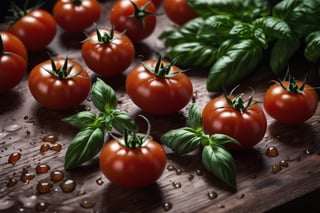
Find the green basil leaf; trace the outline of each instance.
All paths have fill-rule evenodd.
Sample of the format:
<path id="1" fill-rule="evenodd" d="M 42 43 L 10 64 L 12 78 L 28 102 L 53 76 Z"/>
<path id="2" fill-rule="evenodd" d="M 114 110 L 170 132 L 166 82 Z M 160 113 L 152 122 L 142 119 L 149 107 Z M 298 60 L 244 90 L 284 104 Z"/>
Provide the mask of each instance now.
<path id="1" fill-rule="evenodd" d="M 210 142 L 213 146 L 214 144 L 219 145 L 223 145 L 227 143 L 233 143 L 241 145 L 240 144 L 236 139 L 235 139 L 227 135 L 223 134 L 214 134 L 210 136 Z"/>
<path id="2" fill-rule="evenodd" d="M 123 112 L 118 110 L 114 110 L 112 114 L 113 114 L 113 118 L 112 123 L 113 128 L 114 128 L 122 134 L 125 130 L 134 131 L 138 130 L 137 129 L 137 127 L 136 123 L 130 116 Z"/>
<path id="3" fill-rule="evenodd" d="M 198 129 L 202 128 L 202 113 L 198 106 L 196 104 L 192 104 L 190 108 L 189 107 L 188 115 L 188 119 L 187 124 L 188 122 L 188 127 L 192 128 L 193 129 Z"/>
<path id="4" fill-rule="evenodd" d="M 101 149 L 104 143 L 104 133 L 102 129 L 93 127 L 88 127 L 78 132 L 69 145 L 65 156 L 65 160 L 64 165 L 65 169 L 71 169 L 79 166 L 83 163 L 91 159 L 97 155 Z"/>
<path id="5" fill-rule="evenodd" d="M 94 113 L 86 111 L 83 111 L 78 113 L 67 117 L 63 119 L 66 122 L 70 124 L 79 129 L 81 129 L 85 127 L 95 125 L 96 120 L 96 116 Z"/>
<path id="6" fill-rule="evenodd" d="M 107 114 L 110 110 L 115 109 L 118 103 L 118 102 L 117 98 L 113 89 L 102 80 L 99 78 L 97 78 L 96 82 L 93 84 L 92 89 L 91 96 L 93 104 L 95 105 L 97 109 L 98 109 L 102 112 L 107 112 Z"/>
<path id="7" fill-rule="evenodd" d="M 231 155 L 226 149 L 221 146 L 217 145 L 207 145 L 209 146 L 205 146 L 202 152 L 202 161 L 205 167 L 208 171 L 212 173 L 219 179 L 229 186 L 234 189 L 236 189 L 237 185 L 236 180 L 236 168 L 235 163 L 232 156 Z"/>
<path id="8" fill-rule="evenodd" d="M 272 47 L 270 59 L 270 65 L 273 72 L 277 75 L 286 67 L 287 67 L 289 59 L 293 56 L 296 51 L 298 50 L 300 42 L 299 41 L 296 37 L 289 37 L 291 38 L 281 39 L 277 40 L 273 47 Z"/>
<path id="9" fill-rule="evenodd" d="M 210 70 L 209 75 L 207 81 L 207 91 L 214 91 L 221 90 L 222 86 L 229 86 L 237 82 L 242 79 L 253 71 L 261 60 L 263 55 L 263 50 L 254 40 L 250 39 L 245 39 L 247 40 L 242 40 L 235 44 L 231 46 L 224 56 L 220 57 L 212 67 Z"/>
<path id="10" fill-rule="evenodd" d="M 185 154 L 190 152 L 193 151 L 201 146 L 201 138 L 195 130 L 191 128 L 186 127 L 184 128 L 183 128 L 171 130 L 165 133 L 161 138 L 161 142 L 166 145 L 170 148 L 175 152 L 179 154 Z"/>
<path id="11" fill-rule="evenodd" d="M 316 31 L 310 34 L 306 37 L 306 44 L 307 44 L 304 51 L 304 56 L 305 54 L 306 59 L 314 63 L 318 62 L 320 58 L 320 31 Z"/>

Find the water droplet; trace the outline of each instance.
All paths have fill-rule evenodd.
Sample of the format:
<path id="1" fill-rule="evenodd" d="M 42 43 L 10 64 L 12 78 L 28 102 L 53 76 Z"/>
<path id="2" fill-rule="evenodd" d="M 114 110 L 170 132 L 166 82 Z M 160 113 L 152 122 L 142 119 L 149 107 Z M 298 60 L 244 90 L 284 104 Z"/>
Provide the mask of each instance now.
<path id="1" fill-rule="evenodd" d="M 86 192 L 82 191 L 77 191 L 76 196 L 78 197 L 82 196 L 86 194 Z"/>
<path id="2" fill-rule="evenodd" d="M 21 153 L 17 152 L 15 152 L 11 154 L 8 159 L 8 163 L 10 163 L 14 165 L 15 165 L 18 160 L 20 160 L 21 156 Z"/>
<path id="3" fill-rule="evenodd" d="M 56 144 L 52 145 L 50 149 L 54 151 L 58 151 L 57 152 L 61 151 L 62 147 L 62 145 L 60 144 Z"/>
<path id="4" fill-rule="evenodd" d="M 63 171 L 57 170 L 55 171 L 54 171 L 50 173 L 50 177 L 52 181 L 57 182 L 63 180 L 64 176 L 64 175 Z"/>
<path id="5" fill-rule="evenodd" d="M 182 171 L 181 169 L 176 169 L 176 174 L 179 175 L 183 172 Z"/>
<path id="6" fill-rule="evenodd" d="M 98 185 L 102 185 L 104 182 L 101 177 L 97 179 L 96 182 Z"/>
<path id="7" fill-rule="evenodd" d="M 45 193 L 49 193 L 53 187 L 53 184 L 48 182 L 39 182 L 37 185 L 37 191 L 42 194 Z"/>
<path id="8" fill-rule="evenodd" d="M 168 165 L 167 168 L 168 171 L 174 171 L 175 169 L 175 167 L 171 165 Z"/>
<path id="9" fill-rule="evenodd" d="M 271 146 L 267 148 L 266 155 L 270 157 L 275 157 L 279 155 L 279 153 L 276 147 L 272 146 Z"/>
<path id="10" fill-rule="evenodd" d="M 70 179 L 67 179 L 63 181 L 60 185 L 61 190 L 66 193 L 70 193 L 71 192 L 75 189 L 76 185 L 76 182 L 74 180 Z"/>
<path id="11" fill-rule="evenodd" d="M 35 175 L 34 175 L 30 173 L 29 173 L 27 169 L 23 168 L 23 169 L 20 179 L 22 182 L 27 183 L 35 177 Z"/>
<path id="12" fill-rule="evenodd" d="M 288 167 L 289 165 L 287 161 L 285 160 L 281 160 L 279 164 L 280 166 L 284 167 Z"/>
<path id="13" fill-rule="evenodd" d="M 58 139 L 58 138 L 52 135 L 47 135 L 49 136 L 44 136 L 42 140 L 44 142 L 55 143 Z"/>
<path id="14" fill-rule="evenodd" d="M 179 182 L 174 182 L 176 181 L 172 182 L 172 186 L 175 188 L 181 188 L 182 184 Z"/>
<path id="15" fill-rule="evenodd" d="M 208 197 L 208 198 L 212 200 L 218 197 L 218 194 L 216 192 L 212 191 L 210 191 L 210 193 L 209 191 L 207 195 Z"/>
<path id="16" fill-rule="evenodd" d="M 47 211 L 48 209 L 48 204 L 44 202 L 41 202 L 37 203 L 35 207 L 36 211 Z"/>
<path id="17" fill-rule="evenodd" d="M 16 124 L 12 124 L 8 126 L 4 129 L 8 132 L 15 132 L 21 129 L 22 127 L 20 125 Z"/>
<path id="18" fill-rule="evenodd" d="M 81 207 L 84 208 L 89 209 L 87 208 L 92 208 L 95 204 L 95 202 L 88 200 L 83 200 L 80 204 Z"/>
<path id="19" fill-rule="evenodd" d="M 306 151 L 305 149 L 305 154 L 308 155 L 314 154 L 313 153 L 313 151 L 308 149 Z"/>
<path id="20" fill-rule="evenodd" d="M 194 179 L 194 175 L 193 174 L 189 174 L 187 177 L 188 180 L 191 181 Z"/>
<path id="21" fill-rule="evenodd" d="M 199 176 L 202 176 L 203 175 L 203 171 L 199 169 L 195 171 L 197 172 L 195 173 Z"/>
<path id="22" fill-rule="evenodd" d="M 8 186 L 6 187 L 11 187 L 17 184 L 17 180 L 14 178 L 9 178 L 6 185 Z"/>
<path id="23" fill-rule="evenodd" d="M 43 153 L 48 151 L 49 149 L 50 151 L 50 145 L 46 144 L 42 144 L 40 147 L 40 152 Z"/>
<path id="24" fill-rule="evenodd" d="M 272 166 L 272 173 L 275 174 L 281 171 L 281 166 L 278 164 L 276 164 Z"/>
<path id="25" fill-rule="evenodd" d="M 48 173 L 49 169 L 50 171 L 50 166 L 45 164 L 41 164 L 37 165 L 35 169 L 37 174 L 41 174 Z"/>
<path id="26" fill-rule="evenodd" d="M 172 203 L 168 202 L 166 202 L 162 204 L 162 207 L 164 211 L 168 211 L 172 209 Z"/>

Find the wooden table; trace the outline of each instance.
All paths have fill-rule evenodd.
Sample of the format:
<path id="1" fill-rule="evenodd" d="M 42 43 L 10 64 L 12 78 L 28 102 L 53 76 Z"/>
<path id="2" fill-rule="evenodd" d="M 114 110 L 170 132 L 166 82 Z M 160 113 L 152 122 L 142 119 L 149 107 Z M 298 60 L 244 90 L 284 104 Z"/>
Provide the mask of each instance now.
<path id="1" fill-rule="evenodd" d="M 268 116 L 268 129 L 262 141 L 251 150 L 239 153 L 233 153 L 237 168 L 237 184 L 239 189 L 235 192 L 231 191 L 211 174 L 205 171 L 198 151 L 182 157 L 175 154 L 165 146 L 168 158 L 167 168 L 160 179 L 154 184 L 146 188 L 134 190 L 124 189 L 110 184 L 100 171 L 97 159 L 92 160 L 89 164 L 73 171 L 64 171 L 63 165 L 65 152 L 71 139 L 75 136 L 77 130 L 65 123 L 61 119 L 80 110 L 89 110 L 97 112 L 89 99 L 76 109 L 63 112 L 50 111 L 40 106 L 33 98 L 28 89 L 26 79 L 11 91 L 0 95 L 0 212 L 32 212 L 46 209 L 50 212 L 212 212 L 252 212 L 279 211 L 293 206 L 299 208 L 292 203 L 283 205 L 304 195 L 313 198 L 319 193 L 313 191 L 320 189 L 320 108 L 312 118 L 303 125 L 294 127 L 278 124 Z M 119 101 L 119 109 L 127 110 L 132 116 L 143 114 L 151 121 L 152 129 L 152 135 L 157 139 L 167 130 L 185 126 L 187 108 L 175 115 L 169 116 L 153 116 L 145 114 L 134 105 L 125 93 L 124 86 L 125 75 L 118 77 L 104 80 L 113 87 L 117 94 Z M 80 41 L 84 39 L 84 35 L 69 34 L 59 30 L 54 40 L 46 50 L 30 54 L 29 72 L 34 65 L 48 58 L 47 51 L 59 56 L 68 56 L 84 64 L 80 52 Z M 156 51 L 163 53 L 164 49 L 163 43 L 156 38 L 163 30 L 173 25 L 168 19 L 163 15 L 158 17 L 158 27 L 152 36 L 136 46 L 138 54 L 142 54 L 147 58 L 154 58 Z M 270 76 L 267 66 L 261 66 L 253 77 L 244 81 L 240 88 L 245 92 L 250 92 L 249 85 L 254 88 L 256 98 L 262 100 L 264 91 L 268 88 Z M 189 72 L 190 76 L 194 85 L 194 89 L 197 95 L 196 102 L 201 109 L 215 94 L 207 92 L 205 87 L 206 77 L 206 72 Z M 50 172 L 60 170 L 64 172 L 64 179 L 70 178 L 76 182 L 76 189 L 69 193 L 64 193 L 58 185 L 63 181 L 53 182 L 50 178 Z M 108 26 L 108 12 L 114 1 L 108 1 L 103 4 L 103 14 L 97 24 Z M 47 182 L 53 185 L 49 193 L 39 193 L 36 186 L 40 182 Z M 268 157 L 265 153 L 269 146 L 275 146 L 280 154 L 276 157 Z M 272 166 L 283 160 L 288 161 L 288 167 L 281 166 L 281 171 L 272 173 Z M 14 165 L 8 162 L 9 156 L 13 153 L 21 153 L 21 158 Z M 50 171 L 38 175 L 35 169 L 37 165 L 49 165 Z M 44 144 L 58 148 L 60 143 L 62 149 L 40 152 L 40 147 Z M 58 140 L 54 143 L 44 142 L 44 137 L 52 136 Z M 305 210 L 311 210 L 315 205 L 303 203 Z M 29 173 L 30 180 L 21 181 L 21 176 Z M 138 58 L 133 65 L 139 63 Z M 294 65 L 293 69 L 301 69 Z M 97 77 L 91 72 L 92 78 Z"/>

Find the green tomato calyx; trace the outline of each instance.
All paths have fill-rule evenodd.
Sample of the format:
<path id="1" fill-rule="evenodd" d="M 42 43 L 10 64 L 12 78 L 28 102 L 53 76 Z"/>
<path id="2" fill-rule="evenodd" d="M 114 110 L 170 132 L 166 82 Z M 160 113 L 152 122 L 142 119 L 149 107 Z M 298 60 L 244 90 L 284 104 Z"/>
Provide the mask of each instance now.
<path id="1" fill-rule="evenodd" d="M 233 95 L 234 91 L 239 87 L 237 86 L 229 93 L 231 94 L 227 94 L 224 88 L 223 87 L 224 96 L 228 104 L 234 109 L 242 113 L 248 109 L 251 106 L 258 103 L 255 101 L 253 101 L 253 95 L 251 95 L 246 99 L 243 98 L 243 94 L 242 94 L 235 96 Z M 236 98 L 231 98 L 234 96 Z"/>
<path id="2" fill-rule="evenodd" d="M 57 67 L 53 58 L 50 59 L 51 63 L 51 70 L 49 70 L 43 67 L 43 69 L 52 75 L 53 75 L 60 79 L 65 79 L 72 78 L 80 74 L 83 70 L 82 68 L 80 71 L 74 73 L 72 70 L 74 66 L 72 66 L 68 67 L 68 57 L 66 57 L 64 63 L 62 67 Z"/>
<path id="3" fill-rule="evenodd" d="M 134 2 L 130 1 L 134 8 L 134 13 L 131 15 L 127 17 L 131 18 L 135 18 L 141 22 L 144 28 L 145 24 L 144 19 L 144 17 L 150 15 L 156 16 L 157 15 L 151 12 L 146 10 L 146 8 L 153 2 L 149 1 L 144 5 L 139 8 Z"/>
<path id="4" fill-rule="evenodd" d="M 307 79 L 307 77 L 306 75 L 301 86 L 298 85 L 296 80 L 295 80 L 294 76 L 290 75 L 290 74 L 288 71 L 285 77 L 285 78 L 286 80 L 288 76 L 288 80 L 289 84 L 288 86 L 283 85 L 282 81 L 280 81 L 278 82 L 281 87 L 290 93 L 298 94 L 299 93 L 303 93 L 304 91 Z"/>

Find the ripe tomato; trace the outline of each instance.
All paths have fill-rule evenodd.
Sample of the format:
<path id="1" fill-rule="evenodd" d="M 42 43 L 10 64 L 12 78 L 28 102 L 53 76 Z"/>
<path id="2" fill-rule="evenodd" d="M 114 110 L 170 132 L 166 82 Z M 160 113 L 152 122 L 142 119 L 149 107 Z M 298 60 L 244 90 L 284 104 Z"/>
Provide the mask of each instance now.
<path id="1" fill-rule="evenodd" d="M 68 31 L 75 32 L 80 32 L 91 26 L 99 19 L 101 12 L 101 6 L 97 0 L 58 0 L 55 4 L 52 12 L 55 19 L 59 26 Z"/>
<path id="2" fill-rule="evenodd" d="M 170 65 L 159 57 L 158 61 L 156 60 L 147 60 L 132 69 L 127 76 L 126 83 L 126 92 L 134 103 L 144 111 L 148 113 L 160 115 L 166 115 L 176 113 L 188 104 L 193 94 L 193 88 L 192 83 L 188 77 L 176 66 Z M 161 64 L 159 69 L 156 68 L 159 63 Z"/>
<path id="3" fill-rule="evenodd" d="M 294 82 L 287 81 L 283 81 L 280 83 L 275 83 L 266 91 L 263 102 L 266 112 L 272 117 L 280 122 L 288 124 L 300 124 L 312 117 L 315 112 L 317 108 L 318 102 L 318 97 L 315 91 L 310 85 L 306 84 L 302 87 L 301 87 L 304 83 L 300 81 Z"/>
<path id="4" fill-rule="evenodd" d="M 162 0 L 151 0 L 153 4 L 154 4 L 156 8 L 159 8 L 162 3 Z"/>
<path id="5" fill-rule="evenodd" d="M 138 41 L 146 38 L 151 35 L 155 28 L 156 24 L 156 8 L 153 3 L 147 0 L 117 0 L 113 6 L 110 13 L 110 21 L 116 30 L 120 32 L 125 32 L 132 41 Z"/>
<path id="6" fill-rule="evenodd" d="M 72 60 L 61 58 L 57 58 L 45 61 L 35 66 L 31 71 L 28 81 L 30 91 L 36 100 L 41 104 L 46 107 L 50 109 L 57 110 L 63 110 L 71 108 L 80 104 L 88 95 L 90 91 L 91 83 L 88 73 L 83 68 L 80 64 Z"/>
<path id="7" fill-rule="evenodd" d="M 52 15 L 48 12 L 44 10 L 40 9 L 34 9 L 30 11 L 22 11 L 21 17 L 14 22 L 14 23 L 10 25 L 8 31 L 13 34 L 17 36 L 23 42 L 26 47 L 27 51 L 36 51 L 45 48 L 53 39 L 56 33 L 56 22 Z"/>
<path id="8" fill-rule="evenodd" d="M 178 25 L 182 25 L 188 21 L 192 19 L 197 17 L 197 15 L 191 8 L 187 3 L 186 0 L 164 0 L 163 4 L 163 8 L 165 13 L 169 19 L 173 22 Z"/>
<path id="9" fill-rule="evenodd" d="M 140 147 L 135 148 L 131 148 L 121 144 L 115 140 L 112 140 L 106 143 L 106 144 L 102 149 L 99 160 L 101 170 L 108 179 L 113 183 L 117 185 L 122 187 L 133 188 L 143 187 L 151 184 L 155 182 L 162 174 L 165 168 L 166 164 L 166 156 L 165 152 L 162 147 L 159 143 L 148 138 Z"/>
<path id="10" fill-rule="evenodd" d="M 84 60 L 88 67 L 96 73 L 102 76 L 113 76 L 118 75 L 125 71 L 131 64 L 134 60 L 135 52 L 134 46 L 129 38 L 124 34 L 120 34 L 119 32 L 108 29 L 97 29 L 96 31 L 90 34 L 88 39 L 83 43 L 81 51 Z"/>
<path id="11" fill-rule="evenodd" d="M 10 89 L 16 86 L 23 78 L 25 74 L 27 67 L 27 51 L 22 41 L 12 34 L 7 32 L 0 32 L 0 92 L 8 91 Z"/>
<path id="12" fill-rule="evenodd" d="M 203 110 L 202 114 L 202 118 L 203 128 L 206 133 L 211 134 L 221 133 L 232 137 L 238 141 L 240 145 L 230 143 L 225 145 L 228 149 L 233 150 L 243 150 L 248 149 L 259 143 L 265 134 L 267 126 L 267 121 L 264 112 L 253 100 L 249 106 L 247 101 L 242 102 L 241 96 L 233 97 L 227 97 L 234 103 L 229 105 L 227 98 L 219 96 L 213 99 L 206 104 Z"/>

